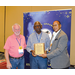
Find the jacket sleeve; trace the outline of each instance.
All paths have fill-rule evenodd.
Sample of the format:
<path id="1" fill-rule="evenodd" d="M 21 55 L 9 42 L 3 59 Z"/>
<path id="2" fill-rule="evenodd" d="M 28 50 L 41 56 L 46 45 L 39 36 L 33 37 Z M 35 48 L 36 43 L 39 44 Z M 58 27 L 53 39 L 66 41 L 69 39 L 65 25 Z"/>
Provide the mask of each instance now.
<path id="1" fill-rule="evenodd" d="M 63 36 L 62 36 L 58 39 L 59 41 L 58 43 L 58 47 L 54 50 L 51 52 L 47 54 L 47 58 L 50 59 L 61 54 L 65 49 L 67 46 L 68 39 L 66 35 Z"/>
<path id="2" fill-rule="evenodd" d="M 50 47 L 50 41 L 49 34 L 46 40 L 46 51 L 48 51 Z"/>

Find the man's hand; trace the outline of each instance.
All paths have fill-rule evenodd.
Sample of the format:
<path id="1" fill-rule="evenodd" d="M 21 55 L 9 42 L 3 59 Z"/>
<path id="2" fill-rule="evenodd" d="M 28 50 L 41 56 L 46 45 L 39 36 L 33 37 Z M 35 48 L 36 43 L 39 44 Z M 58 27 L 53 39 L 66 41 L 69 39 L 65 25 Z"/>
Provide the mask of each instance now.
<path id="1" fill-rule="evenodd" d="M 47 54 L 42 54 L 38 56 L 45 58 L 47 57 Z"/>
<path id="2" fill-rule="evenodd" d="M 12 66 L 10 62 L 7 63 L 7 68 L 10 69 L 12 68 Z"/>
<path id="3" fill-rule="evenodd" d="M 7 68 L 10 69 L 12 68 L 12 66 L 9 60 L 9 55 L 8 50 L 5 50 L 5 56 L 7 64 Z"/>
<path id="4" fill-rule="evenodd" d="M 47 51 L 45 51 L 45 54 L 47 54 Z"/>
<path id="5" fill-rule="evenodd" d="M 38 56 L 45 58 L 47 57 L 47 51 L 45 51 L 45 53 Z"/>
<path id="6" fill-rule="evenodd" d="M 31 50 L 33 56 L 36 57 L 37 55 L 36 56 L 34 50 Z"/>

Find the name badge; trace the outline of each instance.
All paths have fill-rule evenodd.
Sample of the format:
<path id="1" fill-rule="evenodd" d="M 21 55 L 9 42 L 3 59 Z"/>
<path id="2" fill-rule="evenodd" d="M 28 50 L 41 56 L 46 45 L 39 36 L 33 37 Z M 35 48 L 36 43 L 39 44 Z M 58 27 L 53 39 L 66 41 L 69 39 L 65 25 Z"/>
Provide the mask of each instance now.
<path id="1" fill-rule="evenodd" d="M 18 54 L 23 54 L 23 51 L 22 46 L 19 46 L 18 52 L 20 53 Z"/>

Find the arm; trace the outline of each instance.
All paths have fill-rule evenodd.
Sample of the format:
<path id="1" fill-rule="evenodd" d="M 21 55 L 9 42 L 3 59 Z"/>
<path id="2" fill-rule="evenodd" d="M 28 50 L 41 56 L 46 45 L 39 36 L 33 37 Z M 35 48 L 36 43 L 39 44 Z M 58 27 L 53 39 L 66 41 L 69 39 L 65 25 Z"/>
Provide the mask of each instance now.
<path id="1" fill-rule="evenodd" d="M 50 59 L 61 54 L 65 49 L 66 47 L 67 49 L 67 45 L 68 39 L 66 35 L 65 35 L 59 38 L 59 40 L 58 47 L 53 51 L 47 54 L 44 54 L 40 55 L 41 57 L 46 58 L 46 56 L 49 60 Z"/>
<path id="2" fill-rule="evenodd" d="M 9 60 L 9 57 L 8 50 L 5 50 L 5 56 L 7 64 L 7 68 L 10 69 L 12 66 Z"/>
<path id="3" fill-rule="evenodd" d="M 58 47 L 53 51 L 48 54 L 47 55 L 48 59 L 50 59 L 61 54 L 65 49 L 66 47 L 67 49 L 67 45 L 68 39 L 66 35 L 62 36 L 59 38 L 59 40 Z"/>
<path id="4" fill-rule="evenodd" d="M 30 40 L 30 36 L 27 43 L 27 47 L 26 48 L 29 53 L 32 52 L 32 55 L 35 57 L 36 56 L 34 52 L 35 51 L 31 49 L 31 46 L 32 44 Z"/>
<path id="5" fill-rule="evenodd" d="M 7 68 L 9 68 L 9 70 L 12 66 L 9 60 L 9 53 L 8 52 L 10 48 L 10 37 L 8 37 L 4 47 L 5 51 L 5 56 L 7 64 Z"/>
<path id="6" fill-rule="evenodd" d="M 46 51 L 48 51 L 50 47 L 50 39 L 48 34 L 48 37 L 46 39 Z"/>
<path id="7" fill-rule="evenodd" d="M 30 53 L 32 49 L 31 50 L 31 46 L 30 37 L 28 38 L 27 47 L 26 48 L 29 53 Z"/>

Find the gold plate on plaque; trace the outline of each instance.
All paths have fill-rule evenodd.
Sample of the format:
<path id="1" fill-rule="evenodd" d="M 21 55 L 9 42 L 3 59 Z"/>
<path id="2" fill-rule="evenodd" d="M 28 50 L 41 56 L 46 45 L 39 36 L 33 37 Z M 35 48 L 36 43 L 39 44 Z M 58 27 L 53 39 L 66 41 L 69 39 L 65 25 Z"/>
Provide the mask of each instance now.
<path id="1" fill-rule="evenodd" d="M 34 43 L 34 47 L 35 55 L 37 55 L 44 54 L 45 48 L 45 47 L 44 43 L 36 43 L 35 45 Z"/>

